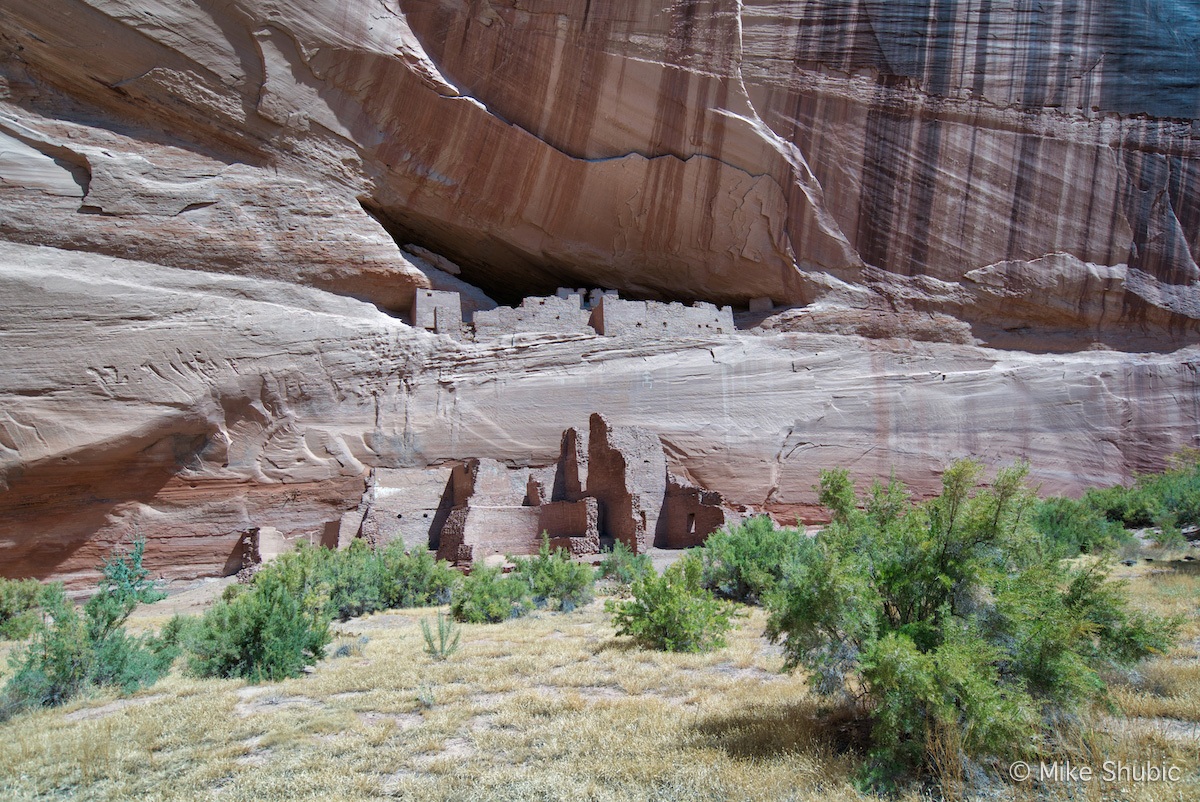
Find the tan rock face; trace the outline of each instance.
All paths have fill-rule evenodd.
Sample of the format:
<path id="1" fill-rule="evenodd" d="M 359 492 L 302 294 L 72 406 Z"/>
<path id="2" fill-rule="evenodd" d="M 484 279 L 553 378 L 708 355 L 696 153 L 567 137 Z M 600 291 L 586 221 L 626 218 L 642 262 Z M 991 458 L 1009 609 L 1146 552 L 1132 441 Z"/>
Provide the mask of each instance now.
<path id="1" fill-rule="evenodd" d="M 815 334 L 741 334 L 694 340 L 535 335 L 463 343 L 416 331 L 364 303 L 293 285 L 28 246 L 0 245 L 0 330 L 5 334 L 0 359 L 0 564 L 6 574 L 54 576 L 85 583 L 112 543 L 140 533 L 149 539 L 148 563 L 156 573 L 177 577 L 217 574 L 240 565 L 240 534 L 253 527 L 274 527 L 286 539 L 337 540 L 338 523 L 362 501 L 369 468 L 418 467 L 485 457 L 510 466 L 550 466 L 565 455 L 563 474 L 537 473 L 546 498 L 570 497 L 597 483 L 592 433 L 582 425 L 598 409 L 612 426 L 638 426 L 660 438 L 667 468 L 693 485 L 720 492 L 728 502 L 789 515 L 810 511 L 819 469 L 847 465 L 863 476 L 886 475 L 893 467 L 922 494 L 936 491 L 940 471 L 952 458 L 972 454 L 993 465 L 1025 457 L 1044 492 L 1077 492 L 1087 485 L 1127 480 L 1134 471 L 1155 470 L 1178 445 L 1200 443 L 1199 350 L 1137 355 L 1111 351 L 1040 355 L 947 344 Z M 421 518 L 379 532 L 419 545 L 432 524 Z M 503 505 L 520 509 L 530 485 L 524 480 L 493 487 Z M 436 518 L 445 482 L 427 487 L 413 506 Z M 374 507 L 378 521 L 388 520 L 387 481 L 377 478 Z M 528 531 L 540 525 L 535 507 L 529 507 Z M 661 462 L 644 478 L 662 483 Z"/>
<path id="2" fill-rule="evenodd" d="M 388 8 L 251 0 L 223 6 L 144 0 L 15 0 L 1 9 L 0 159 L 7 209 L 0 236 L 175 265 L 285 278 L 407 310 L 414 287 L 430 285 L 429 270 L 397 253 L 380 226 L 463 266 L 460 277 L 512 301 L 562 286 L 601 285 L 638 295 L 743 303 L 757 297 L 796 305 L 828 295 L 827 274 L 872 289 L 886 300 L 954 314 L 992 334 L 992 306 L 976 297 L 968 273 L 1023 262 L 1036 274 L 1048 259 L 1075 259 L 1093 273 L 1127 268 L 1117 313 L 1093 326 L 1069 315 L 1061 326 L 1096 340 L 1172 336 L 1176 345 L 1197 339 L 1200 213 L 1194 120 L 1200 108 L 1200 76 L 1191 47 L 1200 24 L 1184 4 L 1040 4 L 1030 8 L 971 3 L 933 8 L 927 0 L 846 4 L 829 0 L 732 2 L 519 4 L 404 0 Z M 963 292 L 937 293 L 910 277 L 933 277 Z M 1036 280 L 1014 287 L 1032 305 L 1043 295 Z M 1053 298 L 1040 316 L 1056 318 Z"/>
<path id="3" fill-rule="evenodd" d="M 352 527 L 341 516 L 360 505 L 369 472 L 475 459 L 548 466 L 560 453 L 560 433 L 601 411 L 613 426 L 640 426 L 665 440 L 670 470 L 732 502 L 786 512 L 809 509 L 817 469 L 842 464 L 866 475 L 891 469 L 927 492 L 948 459 L 972 453 L 992 463 L 1025 456 L 1047 491 L 1061 492 L 1159 467 L 1165 452 L 1197 442 L 1196 343 L 1200 337 L 1197 17 L 1185 2 L 931 3 L 927 0 L 548 3 L 405 0 L 395 3 L 130 0 L 8 0 L 0 5 L 0 519 L 0 572 L 86 579 L 111 541 L 140 532 L 151 539 L 150 564 L 170 576 L 221 572 L 249 527 L 275 527 L 283 539 L 370 530 L 420 539 L 423 524 L 389 522 L 383 500 Z M 417 289 L 462 291 L 466 316 L 563 286 L 619 289 L 625 297 L 754 305 L 764 336 L 704 332 L 689 340 L 567 332 L 460 343 L 408 328 L 390 313 L 410 314 Z M 581 458 L 595 445 L 578 437 L 569 447 Z"/>

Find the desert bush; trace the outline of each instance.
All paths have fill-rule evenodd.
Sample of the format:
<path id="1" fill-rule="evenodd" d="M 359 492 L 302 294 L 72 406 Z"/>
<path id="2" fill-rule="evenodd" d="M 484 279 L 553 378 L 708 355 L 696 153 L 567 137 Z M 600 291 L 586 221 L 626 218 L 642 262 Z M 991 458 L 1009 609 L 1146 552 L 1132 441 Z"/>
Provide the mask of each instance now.
<path id="1" fill-rule="evenodd" d="M 39 608 L 41 607 L 44 593 L 48 592 L 48 587 L 34 579 L 12 579 L 0 578 L 0 639 L 21 640 L 30 636 L 41 619 Z"/>
<path id="2" fill-rule="evenodd" d="M 1048 735 L 1046 722 L 1104 694 L 1103 670 L 1129 665 L 1169 646 L 1179 623 L 1131 611 L 1120 584 L 1107 581 L 1106 563 L 1093 561 L 1081 568 L 1070 568 L 1057 558 L 1061 551 L 1031 528 L 1025 519 L 1034 499 L 1024 485 L 1025 466 L 1002 469 L 989 489 L 975 489 L 981 466 L 964 460 L 945 471 L 941 495 L 920 505 L 909 502 L 902 487 L 876 484 L 861 511 L 846 471 L 822 472 L 821 501 L 833 511 L 833 523 L 803 549 L 778 590 L 769 597 L 768 636 L 783 643 L 788 667 L 803 666 L 812 672 L 818 693 L 853 695 L 871 723 L 871 748 L 862 779 L 871 786 L 886 786 L 905 773 L 931 767 L 938 744 L 954 743 L 967 755 L 1022 755 Z"/>
<path id="3" fill-rule="evenodd" d="M 1156 527 L 1167 530 L 1200 525 L 1200 450 L 1185 448 L 1168 459 L 1169 467 L 1165 472 L 1139 475 L 1131 487 L 1118 486 L 1089 490 L 1082 500 L 1110 520 L 1131 528 Z"/>
<path id="4" fill-rule="evenodd" d="M 563 549 L 550 550 L 548 537 L 544 534 L 538 554 L 532 557 L 509 557 L 514 565 L 512 576 L 528 585 L 535 606 L 551 605 L 565 612 L 570 612 L 578 606 L 588 603 L 593 597 L 596 572 L 591 566 L 577 562 Z"/>
<path id="5" fill-rule="evenodd" d="M 1200 450 L 1184 448 L 1169 459 L 1170 468 L 1150 485 L 1160 498 L 1167 514 L 1173 519 L 1172 523 L 1178 527 L 1200 526 Z"/>
<path id="6" fill-rule="evenodd" d="M 427 620 L 422 618 L 420 625 L 425 643 L 425 650 L 435 661 L 443 661 L 449 658 L 458 650 L 461 636 L 461 630 L 455 626 L 453 620 L 446 617 L 443 613 L 439 612 L 437 616 L 436 638 Z"/>
<path id="7" fill-rule="evenodd" d="M 1061 548 L 1061 556 L 1072 557 L 1082 553 L 1099 553 L 1132 542 L 1133 538 L 1120 523 L 1108 519 L 1093 506 L 1083 501 L 1060 497 L 1051 497 L 1036 503 L 1032 508 L 1031 524 L 1041 535 Z"/>
<path id="8" fill-rule="evenodd" d="M 256 585 L 264 575 L 277 577 L 294 597 L 309 607 L 317 606 L 331 619 L 343 620 L 383 609 L 425 606 L 445 603 L 460 575 L 447 562 L 435 560 L 425 549 L 406 554 L 403 544 L 398 542 L 377 550 L 370 548 L 364 540 L 354 540 L 348 549 L 336 551 L 303 544 L 264 567 L 254 578 Z"/>
<path id="9" fill-rule="evenodd" d="M 1108 520 L 1129 528 L 1140 528 L 1152 526 L 1157 518 L 1163 515 L 1165 511 L 1155 496 L 1145 488 L 1136 486 L 1130 487 L 1118 486 L 1090 489 L 1083 496 L 1083 502 L 1101 514 Z"/>
<path id="10" fill-rule="evenodd" d="M 462 580 L 462 575 L 444 560 L 437 560 L 427 550 L 419 549 L 405 554 L 402 543 L 393 543 L 380 552 L 384 581 L 383 597 L 389 608 L 400 608 L 434 606 L 449 603 L 454 586 Z"/>
<path id="11" fill-rule="evenodd" d="M 124 631 L 125 621 L 139 603 L 151 603 L 164 597 L 154 588 L 142 563 L 145 541 L 137 540 L 128 552 L 117 551 L 105 561 L 98 589 L 85 605 L 82 614 L 64 595 L 61 585 L 44 586 L 41 596 L 42 619 L 37 622 L 28 646 L 9 657 L 14 672 L 4 689 L 3 714 L 8 715 L 24 708 L 63 704 L 89 686 L 108 686 L 127 693 L 156 682 L 168 669 L 179 652 L 171 639 L 148 635 L 134 638 Z"/>
<path id="12" fill-rule="evenodd" d="M 477 564 L 472 567 L 471 572 L 455 590 L 451 602 L 451 614 L 456 621 L 467 623 L 497 623 L 524 615 L 534 607 L 528 582 L 513 576 L 504 576 L 500 567 Z"/>
<path id="13" fill-rule="evenodd" d="M 743 522 L 726 527 L 709 536 L 701 550 L 704 586 L 729 599 L 757 605 L 781 580 L 788 566 L 792 563 L 805 535 L 796 529 L 777 529 L 769 517 L 764 515 L 750 518 Z"/>
<path id="14" fill-rule="evenodd" d="M 609 579 L 625 586 L 631 585 L 637 580 L 655 572 L 649 554 L 636 554 L 620 540 L 614 542 L 611 551 L 605 554 L 599 566 L 599 573 L 602 578 Z"/>
<path id="15" fill-rule="evenodd" d="M 726 634 L 731 627 L 731 619 L 734 614 L 732 605 L 717 599 L 702 585 L 703 567 L 699 557 L 690 552 L 665 570 L 661 576 L 651 573 L 633 583 L 631 601 L 606 603 L 606 611 L 611 614 L 618 635 L 631 636 L 640 646 L 668 651 L 687 652 L 701 652 L 724 647 Z"/>
<path id="16" fill-rule="evenodd" d="M 264 571 L 258 574 L 249 590 L 236 595 L 229 601 L 222 600 L 207 611 L 197 624 L 174 623 L 171 630 L 179 633 L 188 652 L 188 671 L 198 677 L 242 677 L 252 682 L 275 681 L 299 675 L 305 667 L 323 658 L 326 645 L 330 642 L 329 620 L 325 612 L 325 599 L 318 594 L 297 595 L 280 574 Z"/>

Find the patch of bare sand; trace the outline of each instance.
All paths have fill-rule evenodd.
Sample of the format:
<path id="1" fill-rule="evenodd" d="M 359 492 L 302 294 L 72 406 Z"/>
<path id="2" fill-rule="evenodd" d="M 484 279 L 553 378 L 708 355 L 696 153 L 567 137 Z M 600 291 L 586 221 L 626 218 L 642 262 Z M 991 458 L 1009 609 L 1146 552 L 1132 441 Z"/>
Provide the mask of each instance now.
<path id="1" fill-rule="evenodd" d="M 64 721 L 78 721 L 98 719 L 128 708 L 146 705 L 165 698 L 166 694 L 155 694 L 147 696 L 120 699 L 97 707 L 89 707 L 74 711 L 63 716 Z"/>

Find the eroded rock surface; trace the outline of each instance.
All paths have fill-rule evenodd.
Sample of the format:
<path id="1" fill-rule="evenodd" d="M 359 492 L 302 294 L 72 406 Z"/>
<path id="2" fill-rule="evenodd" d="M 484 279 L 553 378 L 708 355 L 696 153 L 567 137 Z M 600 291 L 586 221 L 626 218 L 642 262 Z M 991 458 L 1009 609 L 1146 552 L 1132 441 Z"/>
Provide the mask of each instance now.
<path id="1" fill-rule="evenodd" d="M 220 572 L 249 528 L 274 527 L 284 539 L 347 537 L 344 513 L 361 507 L 369 472 L 488 458 L 516 467 L 552 463 L 562 430 L 600 410 L 614 426 L 642 426 L 664 440 L 669 468 L 699 492 L 718 491 L 732 503 L 810 515 L 816 470 L 833 465 L 900 476 L 927 492 L 950 457 L 1028 458 L 1045 491 L 1062 492 L 1160 467 L 1165 452 L 1196 443 L 1200 302 L 1199 15 L 1182 0 L 1008 4 L 914 0 L 695 0 L 593 3 L 438 0 L 281 4 L 272 0 L 6 0 L 0 13 L 0 306 L 0 571 L 85 579 L 114 539 L 146 534 L 155 570 L 178 576 Z M 625 298 L 729 304 L 763 336 L 702 330 L 690 339 L 561 332 L 459 342 L 407 327 L 418 289 L 459 292 L 465 320 L 561 286 L 618 289 Z M 390 530 L 383 498 L 374 517 L 364 512 L 357 529 Z"/>
<path id="2" fill-rule="evenodd" d="M 599 410 L 613 426 L 639 426 L 661 439 L 668 469 L 695 486 L 720 492 L 729 503 L 774 511 L 785 521 L 811 513 L 818 470 L 846 465 L 862 476 L 885 475 L 893 468 L 920 492 L 932 493 L 949 458 L 974 454 L 992 465 L 1025 457 L 1044 492 L 1072 492 L 1160 467 L 1164 455 L 1200 434 L 1199 349 L 1138 355 L 1102 350 L 1048 356 L 911 340 L 876 340 L 846 335 L 749 333 L 670 341 L 651 336 L 529 335 L 466 343 L 417 331 L 364 303 L 296 285 L 159 266 L 75 252 L 11 244 L 0 246 L 0 325 L 4 346 L 0 353 L 0 565 L 7 574 L 89 579 L 112 543 L 139 533 L 149 538 L 147 561 L 156 573 L 180 577 L 224 573 L 251 527 L 274 527 L 284 538 L 334 539 L 342 518 L 361 504 L 370 468 L 421 467 L 487 457 L 509 466 L 551 466 L 565 454 L 564 469 L 537 475 L 547 497 L 577 498 L 596 481 L 595 434 L 561 435 Z M 398 535 L 417 542 L 429 529 L 424 519 L 396 525 Z M 434 516 L 441 502 L 435 485 L 418 506 Z M 530 486 L 520 481 L 505 497 L 520 498 Z M 388 507 L 376 488 L 380 517 Z"/>
<path id="3" fill-rule="evenodd" d="M 994 5 L 987 2 L 788 0 L 579 3 L 431 2 L 279 5 L 271 0 L 184 4 L 166 0 L 13 0 L 0 9 L 0 181 L 6 210 L 0 235 L 13 240 L 107 253 L 164 264 L 283 278 L 407 310 L 415 288 L 466 281 L 511 302 L 562 286 L 597 285 L 646 296 L 743 304 L 756 297 L 796 306 L 861 288 L 871 308 L 945 312 L 970 323 L 985 340 L 1036 349 L 1036 331 L 1018 342 L 994 295 L 996 276 L 1044 326 L 1076 343 L 1097 340 L 1138 348 L 1197 340 L 1200 218 L 1195 118 L 1200 117 L 1199 16 L 1179 0 Z M 383 227 L 410 246 L 401 254 Z"/>

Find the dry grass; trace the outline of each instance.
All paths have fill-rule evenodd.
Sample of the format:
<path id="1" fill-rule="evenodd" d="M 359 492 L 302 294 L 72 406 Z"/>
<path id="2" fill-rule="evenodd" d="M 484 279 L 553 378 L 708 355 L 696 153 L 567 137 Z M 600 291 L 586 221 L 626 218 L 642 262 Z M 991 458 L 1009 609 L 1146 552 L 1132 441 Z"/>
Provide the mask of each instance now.
<path id="1" fill-rule="evenodd" d="M 569 615 L 545 613 L 499 625 L 463 626 L 462 649 L 447 662 L 435 662 L 424 653 L 419 621 L 434 610 L 392 611 L 335 626 L 347 641 L 369 638 L 362 655 L 324 661 L 307 677 L 276 684 L 250 687 L 239 681 L 196 681 L 175 675 L 127 701 L 101 694 L 61 708 L 22 715 L 0 727 L 0 799 L 160 800 L 391 799 L 432 800 L 862 800 L 849 781 L 857 763 L 845 733 L 824 716 L 800 676 L 780 675 L 780 653 L 761 638 L 765 617 L 758 609 L 739 621 L 726 649 L 707 655 L 673 655 L 637 650 L 615 637 L 599 602 Z M 1081 728 L 1074 749 L 1083 759 L 1170 760 L 1192 768 L 1186 783 L 1075 789 L 1075 799 L 1161 802 L 1200 799 L 1196 737 L 1097 717 L 1095 726 Z M 1198 658 L 1194 641 L 1145 669 L 1146 685 L 1125 684 L 1116 690 L 1117 702 L 1131 715 L 1195 721 Z M 1161 611 L 1186 610 L 1191 617 L 1188 639 L 1200 635 L 1196 605 L 1199 577 L 1141 573 L 1133 579 L 1139 601 Z M 986 799 L 1067 799 L 1066 788 L 1015 786 L 999 778 L 994 768 L 985 770 Z M 139 615 L 139 625 L 159 625 L 166 618 L 150 607 Z"/>
<path id="2" fill-rule="evenodd" d="M 1172 723 L 1192 723 L 1193 731 L 1200 730 L 1200 562 L 1145 563 L 1128 570 L 1125 577 L 1130 580 L 1136 605 L 1161 615 L 1182 616 L 1186 622 L 1177 648 L 1170 654 L 1147 662 L 1125 681 L 1112 683 L 1114 700 L 1126 716 L 1139 719 L 1162 719 Z"/>

